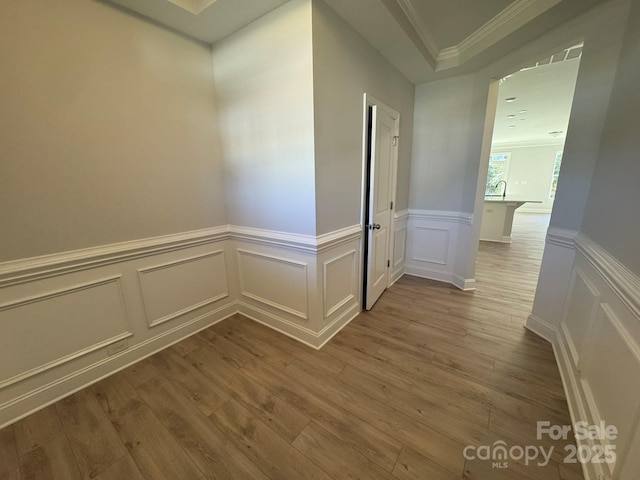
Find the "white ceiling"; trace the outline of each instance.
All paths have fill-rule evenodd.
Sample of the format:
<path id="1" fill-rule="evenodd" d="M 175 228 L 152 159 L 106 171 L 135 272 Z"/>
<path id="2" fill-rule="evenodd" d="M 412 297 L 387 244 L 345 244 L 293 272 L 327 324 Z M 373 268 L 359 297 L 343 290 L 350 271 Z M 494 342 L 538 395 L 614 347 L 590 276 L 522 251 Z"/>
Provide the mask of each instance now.
<path id="1" fill-rule="evenodd" d="M 580 59 L 574 59 L 539 66 L 515 73 L 504 79 L 500 85 L 496 117 L 492 145 L 515 143 L 550 143 L 555 139 L 562 141 L 565 138 L 570 115 Z M 507 102 L 506 99 L 515 97 L 518 99 L 513 102 Z M 563 132 L 558 135 L 550 135 L 550 132 Z M 514 118 L 507 117 L 515 114 Z M 525 113 L 518 113 L 525 110 Z"/>
<path id="2" fill-rule="evenodd" d="M 212 44 L 231 34 L 288 1 L 289 0 L 108 0 L 110 1 L 204 42 Z"/>
<path id="3" fill-rule="evenodd" d="M 468 72 L 481 67 L 530 41 L 550 29 L 585 11 L 604 0 L 323 0 L 333 9 L 410 80 L 416 84 Z M 109 0 L 117 4 L 206 43 L 214 43 L 283 4 L 288 0 Z"/>

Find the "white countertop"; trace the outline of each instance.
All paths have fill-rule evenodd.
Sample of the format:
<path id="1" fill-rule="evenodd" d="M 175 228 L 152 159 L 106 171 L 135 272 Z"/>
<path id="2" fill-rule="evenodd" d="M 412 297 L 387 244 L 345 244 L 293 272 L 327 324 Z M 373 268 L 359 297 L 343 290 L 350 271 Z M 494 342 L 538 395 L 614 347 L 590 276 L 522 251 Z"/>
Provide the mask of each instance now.
<path id="1" fill-rule="evenodd" d="M 531 200 L 524 197 L 511 196 L 507 195 L 504 199 L 501 195 L 497 196 L 485 196 L 484 201 L 487 202 L 511 203 L 517 202 L 518 203 L 542 203 L 542 200 Z"/>

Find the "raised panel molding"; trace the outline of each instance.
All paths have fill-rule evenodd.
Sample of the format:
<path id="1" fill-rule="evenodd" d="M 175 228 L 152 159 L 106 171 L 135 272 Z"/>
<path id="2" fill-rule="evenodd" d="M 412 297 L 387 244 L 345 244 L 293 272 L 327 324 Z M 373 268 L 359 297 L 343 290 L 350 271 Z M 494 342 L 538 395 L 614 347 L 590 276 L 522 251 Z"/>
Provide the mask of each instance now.
<path id="1" fill-rule="evenodd" d="M 324 280 L 323 291 L 323 310 L 325 319 L 330 317 L 341 308 L 353 300 L 357 298 L 357 254 L 356 250 L 351 250 L 343 254 L 323 263 L 323 276 Z"/>
<path id="2" fill-rule="evenodd" d="M 592 240 L 584 234 L 580 233 L 575 238 L 575 245 L 577 249 L 582 255 L 596 270 L 601 276 L 607 284 L 633 313 L 638 318 L 640 318 L 640 278 L 623 265 L 614 257 Z"/>
<path id="3" fill-rule="evenodd" d="M 448 261 L 450 233 L 448 229 L 422 226 L 415 226 L 414 229 L 413 251 L 411 256 L 411 260 L 428 263 L 442 265 L 447 265 Z"/>
<path id="4" fill-rule="evenodd" d="M 150 327 L 154 327 L 187 314 L 228 297 L 229 295 L 224 250 L 201 254 L 167 262 L 154 266 L 138 269 L 138 275 L 147 322 Z"/>
<path id="5" fill-rule="evenodd" d="M 532 314 L 526 326 L 552 342 L 560 371 L 573 422 L 584 421 L 592 425 L 602 420 L 619 428 L 619 437 L 615 440 L 617 459 L 615 464 L 602 464 L 587 463 L 583 465 L 585 479 L 620 478 L 634 460 L 630 453 L 640 435 L 640 317 L 638 309 L 640 278 L 628 270 L 599 245 L 582 233 L 553 228 L 549 232 L 546 241 L 570 259 L 571 279 L 560 324 L 554 325 Z M 577 442 L 591 450 L 602 441 L 587 439 Z"/>
<path id="6" fill-rule="evenodd" d="M 238 259 L 240 291 L 241 295 L 304 320 L 309 320 L 308 297 L 308 279 L 307 272 L 308 264 L 269 254 L 256 252 L 238 248 L 237 253 Z M 296 305 L 286 305 L 284 296 L 293 297 L 292 292 L 297 292 Z M 254 269 L 250 272 L 247 263 L 248 258 L 257 259 L 262 262 L 262 266 L 254 263 Z M 285 267 L 289 269 L 289 274 L 284 274 Z M 249 278 L 258 278 L 257 282 L 253 282 Z M 265 262 L 271 263 L 270 267 L 266 266 Z"/>
<path id="7" fill-rule="evenodd" d="M 601 298 L 600 293 L 580 267 L 574 267 L 569 288 L 569 292 L 565 310 L 560 326 L 576 369 L 580 371 L 582 354 L 585 344 L 588 344 L 589 336 L 592 332 Z"/>
<path id="8" fill-rule="evenodd" d="M 0 343 L 0 367 L 2 374 L 0 389 L 7 387 L 101 349 L 132 336 L 129 324 L 129 316 L 122 289 L 120 274 L 109 277 L 46 292 L 1 305 L 0 311 L 3 315 L 0 321 L 3 333 Z M 92 319 L 92 329 L 81 328 L 86 319 Z M 21 338 L 21 342 L 15 342 L 15 337 Z"/>

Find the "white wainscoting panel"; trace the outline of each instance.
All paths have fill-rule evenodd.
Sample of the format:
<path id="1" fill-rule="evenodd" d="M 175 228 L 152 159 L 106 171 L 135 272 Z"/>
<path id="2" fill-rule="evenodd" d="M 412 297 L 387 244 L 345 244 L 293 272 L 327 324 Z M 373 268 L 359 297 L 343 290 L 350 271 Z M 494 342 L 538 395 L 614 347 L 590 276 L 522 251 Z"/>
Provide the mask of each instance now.
<path id="1" fill-rule="evenodd" d="M 238 312 L 307 344 L 318 349 L 361 311 L 361 257 L 362 226 L 356 225 L 316 237 L 226 226 L 98 247 L 0 264 L 0 428 L 5 426 L 74 392 Z"/>
<path id="2" fill-rule="evenodd" d="M 409 210 L 409 216 L 407 224 L 407 234 L 405 272 L 408 274 L 454 284 L 460 288 L 466 287 L 465 278 L 461 281 L 455 277 L 456 263 L 456 252 L 460 227 L 470 225 L 472 221 L 472 215 L 459 212 L 431 211 L 422 210 Z M 470 284 L 469 289 L 474 287 Z"/>
<path id="3" fill-rule="evenodd" d="M 240 289 L 240 294 L 247 299 L 257 302 L 263 306 L 275 309 L 303 320 L 309 320 L 308 287 L 308 263 L 290 259 L 280 256 L 237 248 Z"/>
<path id="4" fill-rule="evenodd" d="M 323 263 L 324 288 L 323 309 L 324 319 L 328 318 L 342 307 L 357 298 L 357 274 L 358 268 L 357 261 L 358 257 L 355 249 L 354 249 Z"/>
<path id="5" fill-rule="evenodd" d="M 18 382 L 122 340 L 131 336 L 128 315 L 121 286 L 121 275 L 97 279 L 84 283 L 70 285 L 62 289 L 49 290 L 45 282 L 40 284 L 41 291 L 32 296 L 18 299 L 0 306 L 2 334 L 0 338 L 0 389 Z"/>
<path id="6" fill-rule="evenodd" d="M 595 287 L 588 279 L 586 275 L 579 267 L 575 267 L 571 279 L 566 306 L 567 311 L 563 315 L 563 319 L 561 322 L 561 333 L 563 334 L 576 369 L 580 371 L 581 363 L 581 357 L 587 335 L 593 329 L 593 325 L 596 318 L 597 310 L 600 303 L 600 294 Z"/>
<path id="7" fill-rule="evenodd" d="M 177 318 L 187 313 L 214 303 L 229 296 L 224 250 L 215 251 L 188 257 L 137 270 L 148 324 L 152 327 Z"/>
<path id="8" fill-rule="evenodd" d="M 449 259 L 450 229 L 429 227 L 418 225 L 413 228 L 413 239 L 411 257 L 411 261 L 437 265 L 447 265 Z"/>
<path id="9" fill-rule="evenodd" d="M 573 422 L 585 421 L 592 426 L 602 421 L 619 429 L 616 440 L 587 439 L 578 441 L 578 445 L 584 445 L 593 452 L 596 445 L 614 445 L 617 458 L 615 463 L 584 463 L 583 468 L 586 480 L 610 479 L 617 480 L 630 480 L 639 474 L 628 465 L 635 465 L 640 438 L 640 316 L 640 279 L 601 247 L 583 234 L 561 235 L 551 232 L 547 239 L 547 248 L 551 242 L 555 252 L 566 251 L 566 258 L 573 258 L 568 272 L 561 273 L 560 278 L 567 278 L 565 306 L 560 321 L 556 323 L 555 318 L 530 317 L 528 328 L 541 329 L 553 343 Z M 544 301 L 540 287 L 536 299 Z M 567 261 L 558 263 L 566 268 Z"/>
<path id="10" fill-rule="evenodd" d="M 407 210 L 396 212 L 394 219 L 394 250 L 392 258 L 392 263 L 391 284 L 395 283 L 405 272 L 407 234 L 409 211 Z"/>
<path id="11" fill-rule="evenodd" d="M 234 243 L 237 253 L 240 290 L 239 309 L 240 313 L 308 345 L 314 348 L 319 348 L 360 312 L 361 258 L 361 227 L 354 226 L 329 235 L 324 235 L 317 245 L 316 254 L 293 245 L 286 246 L 283 239 L 277 244 L 269 240 L 273 235 L 268 232 L 264 234 L 265 241 L 261 242 L 259 233 L 254 230 L 251 238 L 241 237 Z"/>
<path id="12" fill-rule="evenodd" d="M 219 228 L 189 232 L 4 263 L 0 265 L 0 399 L 0 428 L 73 392 L 237 312 L 237 299 L 227 293 L 227 270 L 228 226 Z"/>

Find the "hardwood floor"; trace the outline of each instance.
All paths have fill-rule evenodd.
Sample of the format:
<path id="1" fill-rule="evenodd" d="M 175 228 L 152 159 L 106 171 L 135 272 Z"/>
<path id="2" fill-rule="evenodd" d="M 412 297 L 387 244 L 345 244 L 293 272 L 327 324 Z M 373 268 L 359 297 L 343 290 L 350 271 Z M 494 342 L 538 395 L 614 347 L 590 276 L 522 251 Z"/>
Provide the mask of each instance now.
<path id="1" fill-rule="evenodd" d="M 565 443 L 536 438 L 536 420 L 564 425 L 570 423 L 566 401 L 550 345 L 522 328 L 534 295 L 548 216 L 517 215 L 512 245 L 482 244 L 478 260 L 478 291 L 466 293 L 440 283 L 406 276 L 384 294 L 371 312 L 361 314 L 318 353 L 239 314 L 0 431 L 0 479 L 243 479 L 555 479 L 570 480 L 583 478 L 579 466 L 563 463 Z M 490 460 L 464 460 L 465 446 L 492 446 L 500 440 L 511 446 L 556 447 L 549 464 L 544 467 L 518 459 L 508 459 L 508 469 L 493 468 Z"/>

